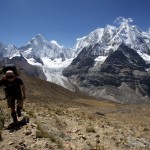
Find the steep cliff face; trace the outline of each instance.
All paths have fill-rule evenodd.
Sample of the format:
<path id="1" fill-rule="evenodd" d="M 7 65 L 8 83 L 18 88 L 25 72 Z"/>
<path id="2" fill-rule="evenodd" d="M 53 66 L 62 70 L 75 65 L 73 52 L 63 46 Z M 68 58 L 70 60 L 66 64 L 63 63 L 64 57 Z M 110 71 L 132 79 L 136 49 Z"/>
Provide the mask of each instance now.
<path id="1" fill-rule="evenodd" d="M 95 64 L 94 62 L 95 56 L 90 56 L 86 53 L 89 57 L 84 56 L 85 58 L 81 59 L 80 57 L 75 59 L 71 65 L 66 69 L 64 71 L 64 75 L 69 76 L 72 81 L 76 83 L 80 89 L 93 96 L 106 98 L 107 99 L 124 103 L 129 102 L 135 102 L 148 101 L 150 96 L 150 76 L 147 70 L 148 66 L 141 56 L 134 50 L 122 44 L 123 45 L 120 45 L 118 49 L 110 54 L 105 60 L 102 64 L 100 63 Z M 81 55 L 80 53 L 79 56 Z M 83 61 L 78 61 L 81 60 Z M 76 63 L 79 62 L 81 63 Z"/>
<path id="2" fill-rule="evenodd" d="M 83 91 L 84 91 L 90 95 L 98 97 L 102 97 L 107 99 L 124 103 L 127 102 L 137 102 L 150 101 L 150 76 L 149 72 L 150 64 L 150 39 L 149 34 L 143 31 L 139 27 L 130 24 L 130 19 L 120 18 L 119 22 L 121 23 L 118 28 L 113 26 L 108 25 L 106 28 L 97 29 L 87 36 L 79 40 L 77 46 L 79 52 L 77 56 L 68 67 L 63 70 L 63 75 L 71 79 L 71 81 L 77 85 Z M 90 40 L 94 38 L 96 40 Z"/>

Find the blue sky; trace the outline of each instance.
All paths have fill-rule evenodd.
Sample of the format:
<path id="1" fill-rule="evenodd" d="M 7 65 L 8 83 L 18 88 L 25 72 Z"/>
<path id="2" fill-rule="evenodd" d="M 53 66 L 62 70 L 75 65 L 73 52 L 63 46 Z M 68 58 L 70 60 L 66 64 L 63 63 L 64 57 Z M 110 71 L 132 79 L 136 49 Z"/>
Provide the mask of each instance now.
<path id="1" fill-rule="evenodd" d="M 55 40 L 61 45 L 68 47 L 74 47 L 77 38 L 82 37 L 88 34 L 97 28 L 105 27 L 108 24 L 114 25 L 113 23 L 116 18 L 121 16 L 127 18 L 131 18 L 134 20 L 133 24 L 135 24 L 145 31 L 147 31 L 150 27 L 150 0 L 0 0 L 0 41 L 5 44 L 13 44 L 19 47 L 24 45 L 28 42 L 34 37 L 38 34 L 40 34 L 48 40 Z"/>

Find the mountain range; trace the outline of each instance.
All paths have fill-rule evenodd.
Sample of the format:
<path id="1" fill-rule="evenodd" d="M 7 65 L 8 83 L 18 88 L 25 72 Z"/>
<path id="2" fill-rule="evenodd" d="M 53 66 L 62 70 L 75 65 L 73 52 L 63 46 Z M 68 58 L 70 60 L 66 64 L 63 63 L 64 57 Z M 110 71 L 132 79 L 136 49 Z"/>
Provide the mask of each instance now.
<path id="1" fill-rule="evenodd" d="M 77 42 L 73 48 L 68 48 L 61 46 L 55 41 L 47 41 L 43 36 L 39 34 L 30 40 L 26 45 L 19 48 L 13 45 L 5 45 L 2 43 L 0 43 L 0 62 L 1 66 L 7 62 L 14 62 L 28 74 L 60 85 L 70 90 L 74 91 L 79 90 L 83 91 L 91 96 L 100 97 L 114 101 L 123 103 L 130 102 L 141 102 L 150 101 L 150 36 L 149 32 L 145 32 L 137 26 L 131 24 L 130 19 L 119 18 L 119 26 L 108 25 L 104 28 L 99 28 L 95 30 L 88 35 L 77 39 Z"/>

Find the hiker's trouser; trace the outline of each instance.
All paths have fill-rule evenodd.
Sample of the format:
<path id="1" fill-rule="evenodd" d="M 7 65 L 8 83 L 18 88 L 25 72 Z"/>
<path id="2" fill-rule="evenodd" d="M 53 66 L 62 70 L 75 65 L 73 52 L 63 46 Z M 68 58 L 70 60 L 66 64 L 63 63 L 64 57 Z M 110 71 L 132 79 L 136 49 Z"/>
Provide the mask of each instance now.
<path id="1" fill-rule="evenodd" d="M 17 122 L 18 121 L 17 116 L 18 114 L 18 117 L 21 117 L 21 110 L 23 106 L 23 100 L 22 95 L 18 96 L 17 97 L 15 96 L 8 96 L 7 98 L 7 102 L 8 108 L 11 108 L 11 114 L 13 121 L 13 122 Z M 17 109 L 15 109 L 15 104 L 17 101 Z M 16 112 L 17 110 L 17 114 L 16 116 Z"/>
<path id="2" fill-rule="evenodd" d="M 15 107 L 15 102 L 17 102 L 17 106 L 22 107 L 23 107 L 23 99 L 21 95 L 17 97 L 13 96 L 11 96 L 7 97 L 7 104 L 8 108 L 14 109 Z"/>

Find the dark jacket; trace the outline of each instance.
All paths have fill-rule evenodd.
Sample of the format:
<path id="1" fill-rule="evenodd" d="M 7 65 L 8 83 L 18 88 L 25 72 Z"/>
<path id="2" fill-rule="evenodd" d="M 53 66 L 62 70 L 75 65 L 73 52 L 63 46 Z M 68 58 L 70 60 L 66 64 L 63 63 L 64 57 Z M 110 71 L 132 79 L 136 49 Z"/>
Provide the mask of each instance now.
<path id="1" fill-rule="evenodd" d="M 5 78 L 1 79 L 0 82 L 0 86 L 4 86 L 5 91 L 6 95 L 6 97 L 12 96 L 16 96 L 21 95 L 21 85 L 23 85 L 23 82 L 20 78 L 16 77 L 13 82 L 12 80 L 11 82 L 9 81 Z"/>

